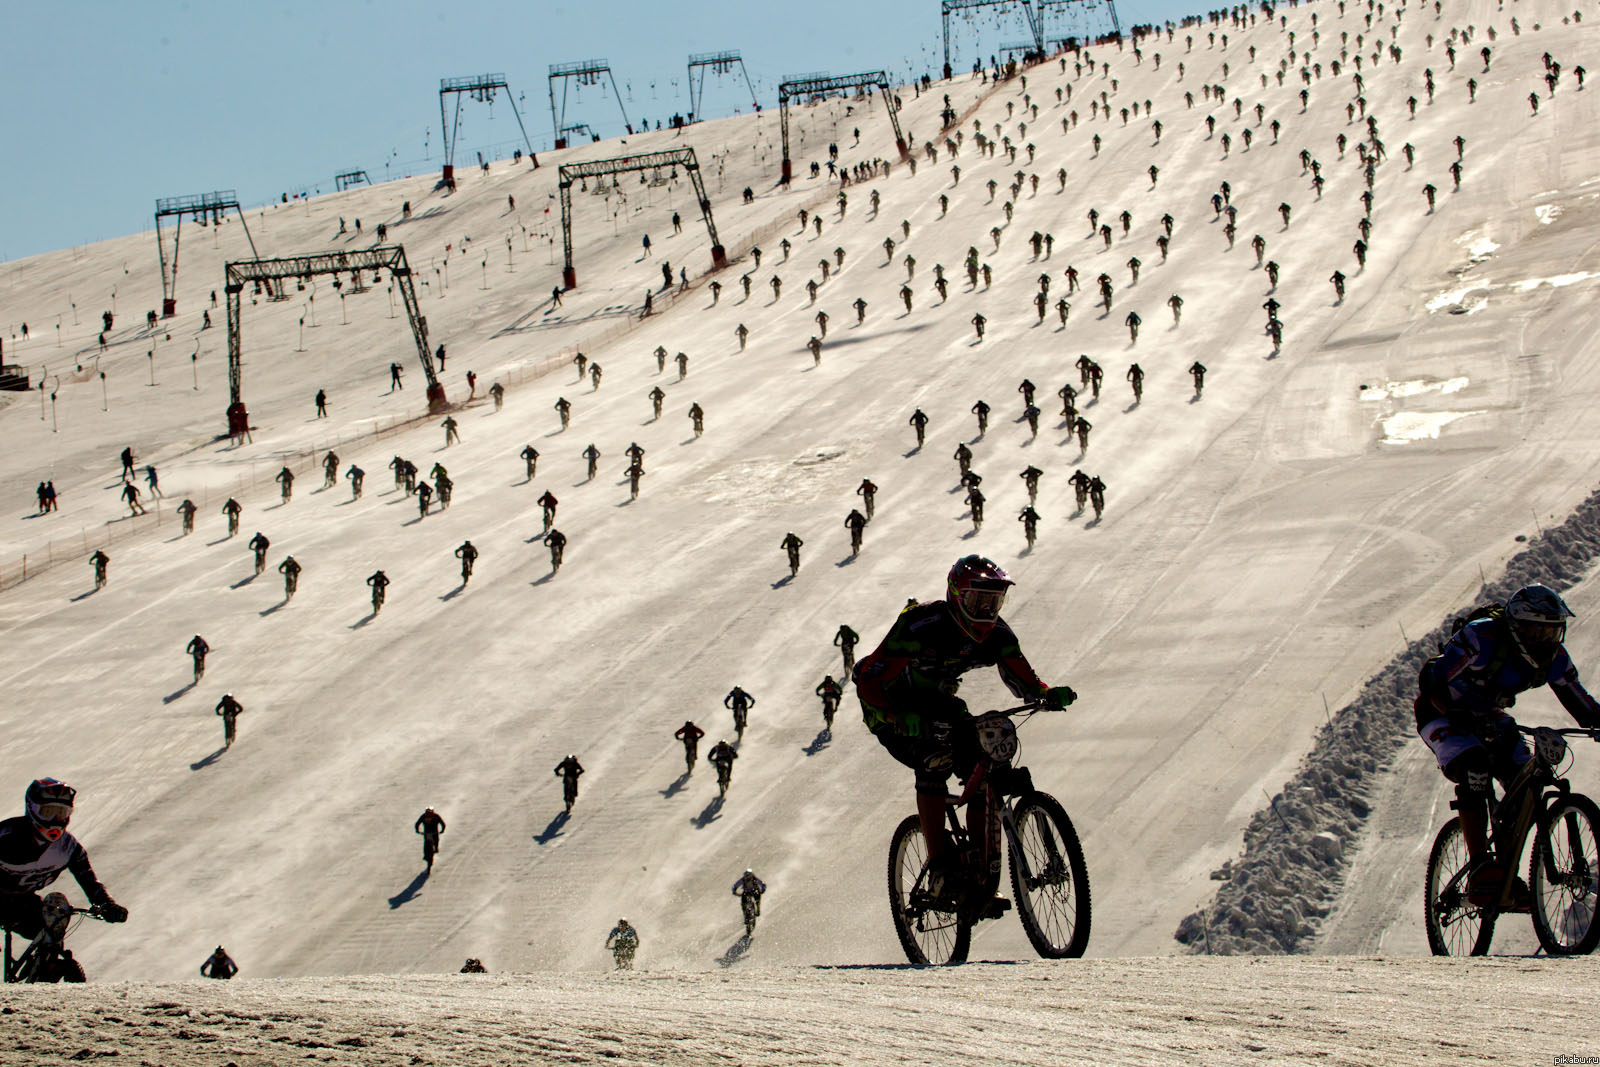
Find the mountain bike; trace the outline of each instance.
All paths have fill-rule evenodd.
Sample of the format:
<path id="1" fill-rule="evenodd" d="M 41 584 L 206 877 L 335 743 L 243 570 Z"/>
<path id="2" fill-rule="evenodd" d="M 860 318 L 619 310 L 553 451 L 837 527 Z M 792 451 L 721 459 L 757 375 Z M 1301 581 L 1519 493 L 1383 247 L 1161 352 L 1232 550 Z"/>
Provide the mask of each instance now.
<path id="1" fill-rule="evenodd" d="M 922 965 L 961 962 L 967 959 L 974 925 L 984 919 L 999 918 L 1011 905 L 999 897 L 1002 838 L 1006 841 L 1018 917 L 1034 949 L 1044 958 L 1075 958 L 1085 953 L 1090 931 L 1090 887 L 1082 849 L 1068 814 L 1055 798 L 1034 788 L 1029 770 L 1015 763 L 1020 749 L 1013 715 L 1040 711 L 1038 703 L 977 715 L 972 724 L 978 735 L 980 755 L 958 795 L 946 796 L 946 812 L 955 853 L 962 866 L 955 888 L 937 897 L 928 888 L 928 852 L 917 815 L 906 817 L 893 832 L 888 860 L 887 879 L 892 921 L 910 963 Z M 963 826 L 957 810 L 981 798 L 986 816 L 975 840 Z"/>
<path id="2" fill-rule="evenodd" d="M 746 936 L 752 936 L 759 913 L 759 895 L 744 892 L 741 896 L 741 908 Z"/>
<path id="3" fill-rule="evenodd" d="M 1425 878 L 1425 922 L 1430 947 L 1435 955 L 1482 955 L 1488 952 L 1500 914 L 1529 910 L 1537 938 L 1550 955 L 1588 954 L 1600 939 L 1600 808 L 1586 796 L 1572 792 L 1567 780 L 1559 776 L 1570 753 L 1566 737 L 1579 735 L 1600 741 L 1600 730 L 1533 728 L 1517 725 L 1516 729 L 1533 739 L 1533 757 L 1523 766 L 1498 803 L 1490 797 L 1490 850 L 1476 863 L 1471 862 L 1457 816 L 1443 825 L 1432 846 Z M 1505 874 L 1498 896 L 1486 906 L 1469 901 L 1468 884 L 1475 871 L 1496 864 Z M 1529 852 L 1526 884 L 1531 901 L 1522 903 L 1515 875 L 1525 850 Z"/>
<path id="4" fill-rule="evenodd" d="M 3 981 L 7 983 L 68 982 L 81 983 L 87 980 L 83 969 L 64 945 L 65 937 L 84 917 L 103 918 L 98 907 L 80 908 L 72 905 L 63 893 L 51 892 L 42 898 L 43 925 L 40 932 L 17 957 L 12 956 L 13 934 L 9 929 L 5 932 Z"/>

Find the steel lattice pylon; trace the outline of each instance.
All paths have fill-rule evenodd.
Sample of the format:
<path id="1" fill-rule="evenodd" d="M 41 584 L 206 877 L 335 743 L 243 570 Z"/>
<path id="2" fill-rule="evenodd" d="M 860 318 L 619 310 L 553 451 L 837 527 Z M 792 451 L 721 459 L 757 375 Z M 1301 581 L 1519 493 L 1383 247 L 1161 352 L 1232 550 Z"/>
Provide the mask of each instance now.
<path id="1" fill-rule="evenodd" d="M 1034 0 L 1039 4 L 1041 27 L 1051 11 L 1067 13 L 1076 12 L 1084 16 L 1085 22 L 1097 12 L 1101 13 L 1109 22 L 1109 35 L 1121 37 L 1120 21 L 1113 0 Z M 1085 25 L 1086 32 L 1081 35 L 1077 34 L 1060 35 L 1056 38 L 1064 41 L 1073 39 L 1090 40 L 1097 35 L 1088 32 Z"/>
<path id="2" fill-rule="evenodd" d="M 445 405 L 444 390 L 435 373 L 428 343 L 426 318 L 422 315 L 402 246 L 383 246 L 361 251 L 331 252 L 272 259 L 256 259 L 228 262 L 225 268 L 227 303 L 230 404 L 227 413 L 230 437 L 242 435 L 248 428 L 248 414 L 242 398 L 241 344 L 242 292 L 247 281 L 269 283 L 283 279 L 387 269 L 400 289 L 427 382 L 427 396 L 431 411 Z"/>
<path id="3" fill-rule="evenodd" d="M 156 199 L 155 223 L 163 291 L 162 316 L 170 319 L 176 312 L 176 282 L 182 218 L 186 215 L 203 224 L 219 224 L 224 213 L 229 210 L 237 211 L 253 255 L 257 253 L 236 194 L 232 189 L 202 194 Z M 166 217 L 177 217 L 177 223 L 173 231 L 173 254 L 169 263 L 161 228 L 161 220 Z"/>
<path id="4" fill-rule="evenodd" d="M 736 63 L 752 95 L 752 109 L 760 110 L 753 86 L 738 50 L 726 50 L 719 52 L 689 55 L 687 68 L 691 102 L 689 121 L 694 122 L 702 121 L 701 106 L 703 95 L 705 73 L 707 69 L 719 74 L 729 74 Z"/>
<path id="5" fill-rule="evenodd" d="M 572 79 L 577 79 L 580 84 L 598 84 L 598 77 L 603 74 L 609 79 L 621 113 L 626 131 L 631 135 L 634 131 L 622 105 L 622 96 L 616 85 L 608 60 L 602 58 L 570 63 L 550 65 L 548 77 L 556 149 L 563 149 L 568 146 L 564 133 L 566 127 L 566 104 L 568 88 Z M 558 78 L 563 84 L 563 93 L 559 113 L 557 109 L 554 87 Z"/>
<path id="6" fill-rule="evenodd" d="M 780 122 L 782 153 L 780 183 L 786 185 L 792 180 L 792 162 L 790 152 L 788 119 L 790 98 L 819 96 L 852 90 L 876 88 L 880 91 L 894 132 L 896 145 L 902 163 L 909 158 L 909 151 L 898 122 L 894 98 L 890 94 L 886 75 L 882 70 L 849 75 L 794 78 L 781 82 L 779 88 Z"/>
<path id="7" fill-rule="evenodd" d="M 1034 43 L 1035 50 L 1041 57 L 1044 53 L 1042 14 L 1034 9 L 1034 0 L 941 0 L 941 14 L 943 34 L 944 56 L 943 74 L 945 79 L 951 78 L 953 73 L 950 60 L 950 16 L 952 12 L 990 6 L 999 6 L 1018 2 L 1022 8 Z"/>
<path id="8" fill-rule="evenodd" d="M 462 93 L 466 93 L 483 102 L 492 102 L 495 91 L 504 89 L 523 137 L 533 168 L 539 167 L 537 160 L 504 74 L 496 73 L 465 77 L 441 78 L 439 89 L 444 156 L 444 165 L 440 184 L 454 188 L 453 159 L 457 143 L 456 132 L 459 126 Z M 448 94 L 455 97 L 454 123 L 447 121 L 445 99 Z"/>
<path id="9" fill-rule="evenodd" d="M 695 153 L 691 147 L 666 151 L 562 165 L 558 172 L 564 257 L 563 286 L 568 289 L 576 288 L 576 275 L 573 257 L 571 202 L 571 186 L 574 180 L 626 172 L 642 171 L 667 166 L 684 165 L 690 179 L 710 235 L 713 269 L 719 269 L 727 265 L 726 253 L 717 235 L 710 202 L 705 191 Z"/>

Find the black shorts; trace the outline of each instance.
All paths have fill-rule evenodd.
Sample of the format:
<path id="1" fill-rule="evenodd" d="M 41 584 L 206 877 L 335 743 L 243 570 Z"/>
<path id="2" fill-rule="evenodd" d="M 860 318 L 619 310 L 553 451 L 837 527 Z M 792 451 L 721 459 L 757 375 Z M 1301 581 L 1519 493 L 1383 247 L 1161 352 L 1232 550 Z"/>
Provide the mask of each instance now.
<path id="1" fill-rule="evenodd" d="M 35 893 L 0 893 L 0 927 L 11 931 L 29 942 L 43 930 L 42 899 Z"/>
<path id="2" fill-rule="evenodd" d="M 948 697 L 929 701 L 934 706 L 920 709 L 920 730 L 914 734 L 903 733 L 894 723 L 880 722 L 871 732 L 894 758 L 914 770 L 917 793 L 944 797 L 950 776 L 954 774 L 964 780 L 976 764 L 980 752 L 973 718 L 958 698 Z"/>

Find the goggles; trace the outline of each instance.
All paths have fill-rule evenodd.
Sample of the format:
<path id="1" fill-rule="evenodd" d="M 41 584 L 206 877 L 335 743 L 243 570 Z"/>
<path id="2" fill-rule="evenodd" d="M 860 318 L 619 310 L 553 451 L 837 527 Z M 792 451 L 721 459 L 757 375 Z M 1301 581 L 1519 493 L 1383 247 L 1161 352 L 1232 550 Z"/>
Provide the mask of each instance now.
<path id="1" fill-rule="evenodd" d="M 1542 647 L 1561 643 L 1564 639 L 1566 631 L 1566 622 L 1545 622 L 1522 620 L 1516 620 L 1515 625 L 1517 633 L 1526 640 Z"/>
<path id="2" fill-rule="evenodd" d="M 34 821 L 42 826 L 57 827 L 65 827 L 69 822 L 73 812 L 73 805 L 69 802 L 62 802 L 57 801 L 39 803 L 32 806 L 31 813 Z"/>
<path id="3" fill-rule="evenodd" d="M 985 621 L 991 621 L 998 618 L 1005 598 L 1005 587 L 999 588 L 970 588 L 960 592 L 958 601 L 963 612 L 970 618 Z"/>

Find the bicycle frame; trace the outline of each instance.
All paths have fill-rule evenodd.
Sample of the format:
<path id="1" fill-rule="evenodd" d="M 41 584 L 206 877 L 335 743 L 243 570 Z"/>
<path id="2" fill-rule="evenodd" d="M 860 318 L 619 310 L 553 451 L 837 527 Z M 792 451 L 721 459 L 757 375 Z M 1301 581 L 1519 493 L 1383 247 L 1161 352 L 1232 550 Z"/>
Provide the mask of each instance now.
<path id="1" fill-rule="evenodd" d="M 94 909 L 69 906 L 62 909 L 66 917 L 60 924 L 60 933 L 52 930 L 48 921 L 18 956 L 12 957 L 13 933 L 9 928 L 5 930 L 3 982 L 7 984 L 34 981 L 42 967 L 54 962 L 63 954 L 66 935 L 81 916 L 96 915 Z"/>
<path id="2" fill-rule="evenodd" d="M 946 815 L 957 851 L 972 847 L 972 834 L 962 826 L 957 811 L 981 797 L 984 803 L 984 817 L 975 865 L 967 871 L 974 882 L 981 876 L 991 898 L 1002 871 L 1002 853 L 1000 847 L 1002 835 L 1018 863 L 1025 880 L 1031 880 L 1036 874 L 1029 868 L 1025 850 L 1020 847 L 1014 815 L 1015 799 L 1033 791 L 1031 773 L 1024 767 L 1014 767 L 1009 761 L 1001 762 L 984 751 L 959 794 L 946 796 Z M 1009 718 L 1020 711 L 1035 712 L 1039 709 L 1032 704 L 995 713 Z"/>
<path id="3" fill-rule="evenodd" d="M 1530 831 L 1552 805 L 1552 801 L 1571 793 L 1568 780 L 1557 776 L 1555 767 L 1536 746 L 1533 756 L 1523 766 L 1499 800 L 1489 797 L 1489 818 L 1491 829 L 1490 854 L 1457 874 L 1445 888 L 1454 888 L 1474 870 L 1486 863 L 1498 863 L 1508 874 L 1493 905 L 1496 911 L 1506 911 L 1512 903 L 1516 879 L 1508 875 L 1519 869 Z M 1583 729 L 1528 728 L 1518 724 L 1516 728 L 1525 735 L 1536 737 L 1540 729 L 1562 737 L 1579 735 L 1592 738 L 1590 731 Z M 1552 879 L 1558 877 L 1553 858 L 1546 855 L 1546 869 Z"/>

